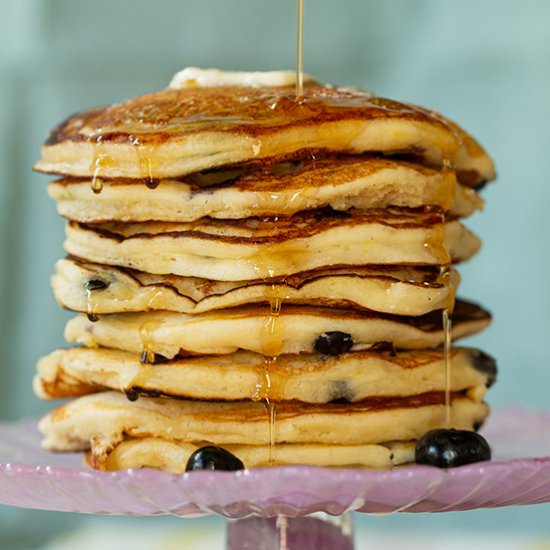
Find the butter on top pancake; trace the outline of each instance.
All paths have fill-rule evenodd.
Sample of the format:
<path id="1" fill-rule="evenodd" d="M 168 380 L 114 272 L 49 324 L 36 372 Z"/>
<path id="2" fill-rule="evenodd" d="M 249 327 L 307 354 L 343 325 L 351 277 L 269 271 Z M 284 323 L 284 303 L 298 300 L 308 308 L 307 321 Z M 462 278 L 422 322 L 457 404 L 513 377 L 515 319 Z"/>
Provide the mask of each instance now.
<path id="1" fill-rule="evenodd" d="M 222 401 L 227 400 L 260 399 L 259 390 L 265 379 L 265 358 L 257 353 L 237 352 L 231 355 L 193 357 L 150 365 L 143 365 L 135 354 L 108 349 L 75 348 L 56 351 L 40 360 L 34 382 L 35 391 L 40 398 L 53 399 L 78 396 L 105 390 L 122 391 L 132 398 L 141 394 Z M 326 403 L 337 400 L 355 402 L 374 397 L 415 395 L 436 391 L 444 391 L 446 386 L 443 349 L 410 351 L 360 351 L 329 357 L 316 354 L 279 356 L 277 361 L 271 362 L 269 370 L 270 383 L 269 396 L 270 402 L 294 400 L 311 403 Z M 451 391 L 485 392 L 485 388 L 493 384 L 497 373 L 495 359 L 478 350 L 466 348 L 452 348 Z"/>
<path id="2" fill-rule="evenodd" d="M 106 315 L 93 322 L 81 315 L 70 320 L 65 328 L 65 337 L 70 342 L 77 342 L 90 347 L 100 346 L 128 351 L 138 354 L 145 352 L 158 354 L 166 358 L 192 354 L 227 354 L 242 348 L 269 356 L 314 351 L 317 339 L 328 332 L 340 332 L 350 336 L 353 350 L 367 349 L 381 342 L 390 342 L 398 349 L 420 349 L 441 345 L 444 341 L 441 312 L 434 312 L 418 317 L 407 317 L 356 310 L 289 305 L 283 307 L 278 317 L 273 317 L 269 307 L 250 306 L 195 315 L 167 312 L 131 313 Z M 490 314 L 477 305 L 458 300 L 454 308 L 451 337 L 455 339 L 478 332 L 490 324 Z"/>
<path id="3" fill-rule="evenodd" d="M 225 281 L 240 281 L 271 277 L 280 277 L 324 267 L 382 264 L 439 265 L 467 259 L 478 251 L 480 240 L 457 220 L 444 223 L 444 215 L 435 211 L 415 211 L 386 209 L 342 212 L 321 210 L 304 212 L 288 218 L 271 219 L 251 218 L 240 220 L 216 220 L 206 219 L 188 223 L 149 222 L 145 223 L 110 223 L 91 225 L 70 222 L 67 227 L 66 251 L 70 254 L 94 262 L 130 268 L 155 274 L 173 274 Z"/>
<path id="4" fill-rule="evenodd" d="M 116 445 L 126 437 L 133 438 L 157 437 L 168 441 L 201 442 L 224 446 L 228 444 L 269 445 L 270 438 L 264 403 L 251 401 L 221 402 L 143 397 L 132 403 L 122 394 L 117 392 L 104 392 L 78 398 L 53 411 L 40 421 L 39 428 L 45 436 L 43 444 L 46 449 L 62 451 L 89 450 L 91 441 L 98 440 L 106 448 Z M 429 430 L 445 426 L 444 392 L 432 392 L 415 396 L 403 397 L 375 398 L 357 403 L 331 403 L 319 405 L 294 402 L 277 403 L 277 421 L 273 427 L 273 440 L 274 444 L 314 443 L 320 445 L 356 445 L 415 440 Z M 452 394 L 451 418 L 453 428 L 468 429 L 483 421 L 488 413 L 488 406 L 482 401 L 459 392 Z"/>
<path id="5" fill-rule="evenodd" d="M 440 275 L 440 268 L 374 266 L 319 270 L 293 275 L 280 279 L 233 282 L 226 282 L 170 275 L 153 275 L 138 271 L 96 264 L 71 258 L 58 261 L 52 283 L 55 297 L 63 307 L 76 311 L 97 315 L 128 312 L 167 311 L 194 314 L 249 304 L 268 303 L 278 300 L 285 304 L 302 304 L 360 308 L 400 315 L 422 315 L 434 310 L 452 307 L 459 282 L 459 273 L 451 268 L 448 275 Z"/>
<path id="6" fill-rule="evenodd" d="M 35 165 L 38 171 L 88 177 L 96 173 L 99 177 L 163 178 L 179 176 L 219 166 L 318 150 L 352 153 L 376 152 L 391 153 L 414 153 L 430 164 L 441 166 L 445 163 L 456 169 L 463 180 L 475 185 L 494 178 L 494 168 L 491 160 L 481 146 L 460 127 L 438 114 L 415 106 L 373 96 L 366 93 L 312 82 L 305 83 L 303 98 L 296 99 L 293 86 L 200 86 L 163 90 L 108 107 L 94 109 L 70 117 L 51 133 L 42 150 L 42 160 Z"/>
<path id="7" fill-rule="evenodd" d="M 59 214 L 69 219 L 86 223 L 111 221 L 138 222 L 147 221 L 190 222 L 203 217 L 230 219 L 257 216 L 291 215 L 299 211 L 330 206 L 337 210 L 380 208 L 391 206 L 415 208 L 428 205 L 439 207 L 457 217 L 466 217 L 482 207 L 483 201 L 475 190 L 457 184 L 454 172 L 448 169 L 439 171 L 407 162 L 373 157 L 373 158 L 327 159 L 300 163 L 284 162 L 252 171 L 238 168 L 191 175 L 177 180 L 161 180 L 153 191 L 138 180 L 116 179 L 104 184 L 103 190 L 99 195 L 92 192 L 90 180 L 74 178 L 61 179 L 49 184 L 49 195 L 56 200 Z"/>

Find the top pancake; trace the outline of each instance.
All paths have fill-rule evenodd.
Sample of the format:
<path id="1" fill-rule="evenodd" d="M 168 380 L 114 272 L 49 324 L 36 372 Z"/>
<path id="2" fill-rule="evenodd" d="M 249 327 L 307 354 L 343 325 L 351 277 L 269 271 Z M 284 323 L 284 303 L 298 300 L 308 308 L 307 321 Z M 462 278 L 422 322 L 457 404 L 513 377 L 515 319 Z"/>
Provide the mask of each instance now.
<path id="1" fill-rule="evenodd" d="M 312 152 L 326 151 L 349 153 L 381 152 L 385 154 L 402 153 L 416 155 L 432 166 L 448 165 L 457 170 L 459 181 L 475 186 L 495 177 L 493 163 L 481 146 L 460 127 L 438 114 L 416 106 L 376 97 L 366 93 L 309 82 L 304 89 L 304 96 L 296 99 L 293 87 L 231 86 L 194 87 L 159 91 L 108 107 L 94 109 L 74 115 L 54 129 L 42 149 L 42 159 L 35 165 L 38 171 L 85 177 L 97 176 L 109 178 L 160 178 L 175 177 L 219 166 L 293 156 L 310 157 Z"/>

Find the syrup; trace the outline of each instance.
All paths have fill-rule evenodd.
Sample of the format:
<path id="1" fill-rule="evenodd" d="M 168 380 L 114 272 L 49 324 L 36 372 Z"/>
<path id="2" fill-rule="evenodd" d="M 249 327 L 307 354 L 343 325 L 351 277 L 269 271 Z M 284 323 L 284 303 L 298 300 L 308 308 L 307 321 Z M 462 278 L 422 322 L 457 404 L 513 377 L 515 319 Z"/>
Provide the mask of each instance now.
<path id="1" fill-rule="evenodd" d="M 155 363 L 157 357 L 154 351 L 154 340 L 153 335 L 154 331 L 161 327 L 161 323 L 154 321 L 147 321 L 140 326 L 139 331 L 142 344 L 142 352 L 140 360 L 140 364 L 149 366 Z M 127 385 L 130 390 L 134 388 L 146 388 L 149 381 L 150 372 L 148 368 L 140 369 Z M 146 311 L 150 311 L 155 309 L 155 301 L 162 297 L 162 291 L 160 290 L 154 293 L 148 301 Z"/>
<path id="2" fill-rule="evenodd" d="M 273 465 L 273 452 L 275 439 L 276 406 L 272 398 L 272 387 L 271 372 L 283 348 L 283 339 L 280 315 L 283 298 L 282 293 L 283 285 L 273 282 L 275 271 L 273 264 L 273 259 L 268 252 L 257 255 L 253 260 L 254 267 L 259 276 L 272 281 L 268 297 L 269 301 L 269 314 L 262 331 L 262 346 L 264 354 L 263 370 L 260 374 L 254 398 L 264 400 L 268 419 L 268 464 Z M 304 0 L 297 0 L 297 45 L 296 76 L 296 98 L 302 98 L 304 93 L 303 54 Z M 279 194 L 273 193 L 269 198 L 275 212 L 277 209 L 277 204 L 281 202 L 283 197 Z M 286 522 L 281 532 L 281 548 L 286 550 Z M 273 110 L 280 108 L 279 97 L 269 106 Z M 260 147 L 252 148 L 255 156 L 260 154 Z"/>
<path id="3" fill-rule="evenodd" d="M 455 298 L 450 279 L 451 275 L 451 270 L 450 265 L 441 265 L 437 279 L 437 283 L 441 284 L 447 289 L 448 295 L 447 302 L 442 312 L 443 346 L 445 376 L 445 428 L 451 429 L 451 400 L 452 366 L 452 341 L 451 337 L 452 321 L 451 317 L 455 302 Z"/>
<path id="4" fill-rule="evenodd" d="M 424 243 L 424 248 L 426 249 L 427 253 L 439 263 L 445 265 L 449 263 L 451 258 L 449 253 L 445 247 L 445 223 L 443 219 L 440 223 L 434 224 L 428 229 L 429 234 Z"/>
<path id="5" fill-rule="evenodd" d="M 94 151 L 90 165 L 90 170 L 92 173 L 91 189 L 94 194 L 98 194 L 101 193 L 104 187 L 104 182 L 101 176 L 102 169 L 113 163 L 113 159 L 105 154 L 101 153 L 102 141 L 103 137 L 100 132 L 95 139 Z"/>
<path id="6" fill-rule="evenodd" d="M 154 189 L 160 184 L 159 180 L 154 177 L 153 173 L 159 164 L 158 160 L 151 155 L 146 153 L 146 150 L 139 138 L 134 136 L 129 136 L 130 143 L 135 147 L 140 173 L 140 178 L 144 180 L 146 186 L 150 189 Z"/>
<path id="7" fill-rule="evenodd" d="M 91 288 L 87 288 L 86 291 L 87 309 L 86 307 L 87 316 L 90 322 L 96 322 L 100 319 L 97 314 L 97 305 L 98 307 L 97 301 L 95 297 L 94 292 Z"/>
<path id="8" fill-rule="evenodd" d="M 451 315 L 449 309 L 445 308 L 442 314 L 442 318 L 444 337 L 444 357 L 445 379 L 445 426 L 448 430 L 451 426 L 451 381 L 452 369 L 451 346 Z"/>
<path id="9" fill-rule="evenodd" d="M 153 364 L 155 361 L 154 340 L 152 335 L 157 328 L 159 328 L 159 322 L 147 321 L 140 326 L 139 331 L 140 336 L 142 344 L 142 348 L 141 363 L 146 364 Z"/>
<path id="10" fill-rule="evenodd" d="M 276 522 L 276 526 L 279 532 L 279 550 L 288 550 L 288 520 L 286 516 L 278 515 Z"/>
<path id="11" fill-rule="evenodd" d="M 297 38 L 296 61 L 296 96 L 299 98 L 303 96 L 303 83 L 304 79 L 303 60 L 303 46 L 304 24 L 304 0 L 297 0 L 296 7 L 297 5 L 297 15 L 296 19 L 297 27 Z"/>
<path id="12" fill-rule="evenodd" d="M 282 293 L 281 286 L 272 282 L 268 296 L 269 302 L 269 313 L 262 329 L 262 347 L 264 355 L 264 359 L 263 364 L 258 373 L 258 381 L 253 399 L 263 401 L 265 405 L 268 424 L 268 464 L 273 465 L 273 451 L 275 443 L 275 439 L 276 405 L 273 399 L 273 386 L 271 373 L 275 366 L 283 347 L 283 339 L 280 315 L 282 304 Z M 267 271 L 272 273 L 272 270 L 267 267 Z"/>
<path id="13" fill-rule="evenodd" d="M 99 194 L 103 189 L 103 181 L 100 177 L 100 173 L 102 166 L 102 156 L 98 152 L 98 146 L 101 141 L 101 136 L 98 136 L 94 153 L 91 163 L 91 169 L 93 174 L 91 184 L 91 189 L 94 194 Z"/>
<path id="14" fill-rule="evenodd" d="M 272 283 L 268 295 L 270 311 L 263 330 L 263 340 L 262 347 L 265 355 L 269 357 L 276 357 L 281 353 L 283 346 L 283 336 L 280 315 L 282 304 L 282 286 L 278 284 Z"/>

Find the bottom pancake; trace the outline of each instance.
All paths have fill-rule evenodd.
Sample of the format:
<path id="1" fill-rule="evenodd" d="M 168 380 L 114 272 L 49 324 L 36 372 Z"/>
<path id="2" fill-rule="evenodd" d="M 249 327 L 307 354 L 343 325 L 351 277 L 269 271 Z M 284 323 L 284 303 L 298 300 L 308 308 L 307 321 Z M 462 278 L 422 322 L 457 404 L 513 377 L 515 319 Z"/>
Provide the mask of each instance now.
<path id="1" fill-rule="evenodd" d="M 306 444 L 327 445 L 364 445 L 416 440 L 428 431 L 445 426 L 444 392 L 433 392 L 411 397 L 372 398 L 358 403 L 334 403 L 315 405 L 296 402 L 282 402 L 275 406 L 275 422 L 271 424 L 263 402 L 246 401 L 232 402 L 212 402 L 143 397 L 134 402 L 128 401 L 124 395 L 116 392 L 106 392 L 78 398 L 53 411 L 40 421 L 39 427 L 45 437 L 42 445 L 47 449 L 59 451 L 89 451 L 93 441 L 96 452 L 100 446 L 108 453 L 125 439 L 157 438 L 176 443 L 231 445 Z M 454 392 L 451 396 L 451 427 L 471 430 L 484 421 L 489 412 L 479 393 Z"/>
<path id="2" fill-rule="evenodd" d="M 347 445 L 293 444 L 276 445 L 270 450 L 269 445 L 228 445 L 224 448 L 240 459 L 247 468 L 305 464 L 317 466 L 340 467 L 365 467 L 377 469 L 384 469 L 415 461 L 415 441 L 406 442 L 391 442 L 383 444 Z M 196 444 L 170 441 L 158 438 L 143 438 L 141 439 L 126 439 L 109 450 L 104 449 L 102 445 L 92 443 L 91 449 L 86 456 L 88 464 L 95 469 L 112 471 L 116 470 L 144 468 L 153 468 L 176 474 L 183 474 L 190 455 L 201 446 Z"/>

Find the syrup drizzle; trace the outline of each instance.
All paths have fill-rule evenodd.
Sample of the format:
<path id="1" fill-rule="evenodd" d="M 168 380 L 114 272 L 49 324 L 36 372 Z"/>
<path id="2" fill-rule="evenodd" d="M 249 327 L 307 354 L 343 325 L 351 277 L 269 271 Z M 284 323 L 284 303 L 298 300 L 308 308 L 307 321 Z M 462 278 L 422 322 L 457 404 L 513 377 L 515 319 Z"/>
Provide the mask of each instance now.
<path id="1" fill-rule="evenodd" d="M 268 465 L 273 465 L 273 453 L 275 442 L 275 426 L 277 411 L 272 393 L 273 387 L 271 372 L 277 361 L 277 357 L 281 353 L 283 344 L 282 331 L 280 315 L 282 304 L 281 286 L 272 282 L 268 296 L 269 302 L 269 314 L 264 324 L 262 331 L 263 350 L 265 355 L 263 365 L 258 374 L 259 378 L 255 393 L 253 399 L 263 401 L 265 406 L 268 424 Z M 267 270 L 271 274 L 273 270 Z"/>
<path id="2" fill-rule="evenodd" d="M 91 322 L 96 322 L 100 319 L 97 314 L 97 304 L 96 300 L 94 296 L 94 291 L 91 289 L 86 289 L 86 294 L 87 308 L 86 308 L 88 320 Z"/>
<path id="3" fill-rule="evenodd" d="M 269 302 L 269 315 L 262 330 L 264 357 L 263 369 L 259 374 L 259 379 L 253 399 L 264 401 L 268 420 L 268 465 L 273 465 L 273 453 L 275 442 L 275 426 L 277 410 L 272 395 L 273 386 L 270 372 L 276 363 L 277 359 L 283 348 L 283 341 L 280 314 L 282 306 L 282 292 L 283 286 L 272 282 L 268 296 Z M 296 20 L 297 27 L 296 54 L 296 99 L 303 97 L 303 39 L 304 17 L 304 0 L 296 0 L 297 15 Z M 267 279 L 272 281 L 275 273 L 271 265 L 273 259 L 266 255 L 255 258 L 254 267 L 257 272 L 263 276 L 268 275 Z M 280 548 L 286 550 L 287 546 L 286 539 L 286 522 L 281 529 Z M 277 204 L 281 201 L 281 195 L 276 193 L 269 197 L 275 213 Z M 274 111 L 279 107 L 278 98 L 271 107 Z M 259 155 L 260 149 L 252 148 L 255 156 Z"/>
<path id="4" fill-rule="evenodd" d="M 279 532 L 279 550 L 288 550 L 288 521 L 287 517 L 282 515 L 277 515 L 276 526 Z"/>
<path id="5" fill-rule="evenodd" d="M 296 62 L 296 95 L 298 98 L 303 96 L 303 79 L 304 75 L 303 64 L 303 47 L 304 25 L 304 0 L 297 0 L 296 7 L 297 5 L 297 15 L 296 19 L 297 27 L 297 39 Z"/>
<path id="6" fill-rule="evenodd" d="M 131 144 L 135 147 L 138 163 L 140 170 L 140 176 L 144 181 L 145 185 L 150 189 L 154 189 L 159 185 L 160 181 L 153 176 L 154 168 L 158 166 L 158 161 L 154 160 L 152 156 L 144 153 L 146 150 L 140 138 L 130 134 L 129 139 Z"/>
<path id="7" fill-rule="evenodd" d="M 451 372 L 452 368 L 451 347 L 451 315 L 449 309 L 445 308 L 442 314 L 442 318 L 444 337 L 444 354 L 445 376 L 445 427 L 450 430 L 451 427 Z"/>
<path id="8" fill-rule="evenodd" d="M 94 194 L 98 194 L 102 191 L 104 186 L 103 181 L 100 176 L 100 174 L 104 157 L 99 152 L 99 148 L 102 141 L 102 136 L 101 134 L 97 136 L 90 168 L 93 174 L 91 184 L 91 189 Z"/>
<path id="9" fill-rule="evenodd" d="M 141 364 L 153 364 L 155 361 L 155 354 L 154 350 L 153 345 L 154 344 L 152 334 L 155 329 L 158 328 L 158 323 L 147 321 L 142 324 L 139 329 L 139 332 L 142 344 Z"/>
<path id="10" fill-rule="evenodd" d="M 450 265 L 445 265 L 440 267 L 438 282 L 446 287 L 448 291 L 448 298 L 442 313 L 443 345 L 444 364 L 445 374 L 445 428 L 451 429 L 451 400 L 452 356 L 452 340 L 451 336 L 452 324 L 452 314 L 455 298 L 450 279 L 451 273 Z"/>

